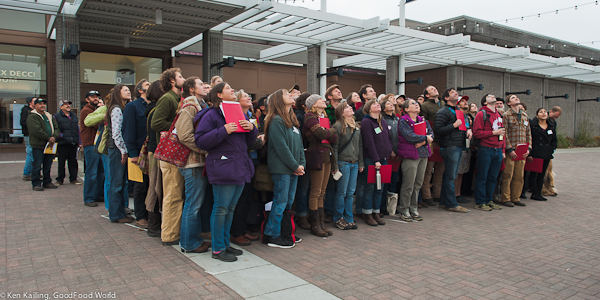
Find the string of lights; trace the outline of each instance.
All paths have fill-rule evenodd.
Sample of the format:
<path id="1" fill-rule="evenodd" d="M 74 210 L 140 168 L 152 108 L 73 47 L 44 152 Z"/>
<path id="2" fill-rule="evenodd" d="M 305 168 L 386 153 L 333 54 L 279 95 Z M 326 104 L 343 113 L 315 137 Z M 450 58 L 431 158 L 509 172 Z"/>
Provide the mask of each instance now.
<path id="1" fill-rule="evenodd" d="M 541 13 L 523 16 L 519 17 L 497 20 L 490 22 L 491 24 L 496 23 L 504 22 L 507 23 L 510 21 L 519 20 L 523 21 L 524 19 L 529 18 L 535 17 L 539 18 L 543 15 L 552 14 L 557 14 L 561 11 L 570 10 L 578 10 L 578 8 L 589 5 L 598 5 L 598 1 L 592 1 L 590 2 L 589 2 L 565 8 L 559 9 L 554 10 Z"/>

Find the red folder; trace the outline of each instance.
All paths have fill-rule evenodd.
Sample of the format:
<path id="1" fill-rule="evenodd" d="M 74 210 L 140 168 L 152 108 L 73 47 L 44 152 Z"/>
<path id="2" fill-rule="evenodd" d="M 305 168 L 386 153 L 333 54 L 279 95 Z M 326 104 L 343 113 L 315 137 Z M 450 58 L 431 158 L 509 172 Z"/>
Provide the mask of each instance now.
<path id="1" fill-rule="evenodd" d="M 462 122 L 462 124 L 457 128 L 462 131 L 466 131 L 467 130 L 465 121 L 465 117 L 462 111 L 463 110 L 457 109 L 455 110 L 457 119 L 461 120 Z"/>
<path id="2" fill-rule="evenodd" d="M 362 108 L 363 104 L 362 102 L 357 102 L 359 103 L 355 103 L 355 107 L 357 111 Z"/>
<path id="3" fill-rule="evenodd" d="M 543 159 L 535 158 L 534 157 L 532 162 L 531 163 L 528 159 L 526 162 L 524 169 L 525 171 L 529 171 L 538 173 L 542 173 L 543 169 Z"/>
<path id="4" fill-rule="evenodd" d="M 517 159 L 513 159 L 513 161 L 522 160 L 524 159 L 523 156 L 527 151 L 529 147 L 529 144 L 527 143 L 523 143 L 525 144 L 518 144 L 516 145 L 515 154 L 517 155 Z"/>
<path id="5" fill-rule="evenodd" d="M 402 157 L 397 156 L 393 157 L 390 156 L 388 159 L 388 164 L 392 166 L 392 172 L 398 172 L 400 166 L 402 161 Z"/>
<path id="6" fill-rule="evenodd" d="M 330 129 L 330 123 L 328 118 L 319 118 L 319 122 L 322 127 L 328 129 Z M 328 144 L 330 143 L 327 139 L 323 139 L 322 142 L 322 143 L 326 143 Z"/>
<path id="7" fill-rule="evenodd" d="M 444 161 L 443 158 L 440 153 L 440 147 L 431 147 L 432 153 L 430 157 L 429 156 L 428 161 L 438 162 L 442 162 Z"/>
<path id="8" fill-rule="evenodd" d="M 392 165 L 381 165 L 380 170 L 381 178 L 381 182 L 384 183 L 391 183 Z M 374 165 L 368 165 L 367 183 L 376 183 L 376 170 Z"/>
<path id="9" fill-rule="evenodd" d="M 413 129 L 414 129 L 414 133 L 418 135 L 427 135 L 427 127 L 425 121 L 421 121 L 423 122 L 415 123 Z"/>
<path id="10" fill-rule="evenodd" d="M 250 132 L 242 128 L 239 122 L 241 120 L 246 120 L 246 119 L 239 102 L 229 101 L 222 101 L 221 106 L 222 111 L 224 116 L 227 123 L 235 122 L 237 125 L 237 130 L 234 132 Z"/>

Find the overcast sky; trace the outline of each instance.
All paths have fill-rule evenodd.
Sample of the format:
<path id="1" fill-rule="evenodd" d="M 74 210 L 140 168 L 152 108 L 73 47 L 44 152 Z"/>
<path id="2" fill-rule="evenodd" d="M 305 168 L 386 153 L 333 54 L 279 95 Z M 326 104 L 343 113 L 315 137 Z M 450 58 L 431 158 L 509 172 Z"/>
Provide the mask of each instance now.
<path id="1" fill-rule="evenodd" d="M 586 0 L 418 0 L 406 4 L 406 18 L 429 23 L 463 15 L 491 21 L 496 21 L 500 24 L 583 45 L 600 49 L 600 5 L 595 5 L 596 1 Z M 366 19 L 378 16 L 382 19 L 396 19 L 399 15 L 398 0 L 327 0 L 327 11 L 333 13 L 357 18 Z M 297 1 L 287 0 L 288 4 L 301 6 L 316 10 L 320 10 L 321 0 L 295 0 Z M 521 22 L 520 17 L 528 15 L 536 15 L 535 17 L 525 18 Z M 520 18 L 509 22 L 499 21 L 509 18 Z M 559 9 L 559 13 L 544 14 L 543 13 Z M 538 18 L 539 12 L 543 15 Z M 593 45 L 589 42 L 596 41 Z M 574 8 L 578 5 L 578 10 Z"/>

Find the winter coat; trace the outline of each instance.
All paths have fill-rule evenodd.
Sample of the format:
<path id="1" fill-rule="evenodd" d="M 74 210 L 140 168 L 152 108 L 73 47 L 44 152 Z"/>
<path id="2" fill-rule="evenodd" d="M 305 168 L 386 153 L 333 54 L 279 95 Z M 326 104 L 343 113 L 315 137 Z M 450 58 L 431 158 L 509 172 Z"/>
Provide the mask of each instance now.
<path id="1" fill-rule="evenodd" d="M 456 146 L 457 147 L 466 147 L 466 131 L 461 131 L 458 126 L 455 128 L 453 124 L 457 119 L 456 113 L 453 111 L 458 108 L 455 106 L 451 106 L 447 104 L 443 108 L 438 111 L 436 116 L 435 121 L 434 131 L 436 135 L 436 139 L 440 144 L 441 147 L 444 148 Z"/>
<path id="2" fill-rule="evenodd" d="M 547 122 L 548 126 L 545 130 L 539 125 L 539 121 L 537 117 L 535 117 L 530 122 L 531 126 L 532 146 L 530 154 L 531 157 L 538 158 L 546 160 L 553 159 L 553 154 L 557 147 L 557 136 L 556 130 L 555 123 Z"/>
<path id="3" fill-rule="evenodd" d="M 363 151 L 364 151 L 363 147 L 361 129 L 357 126 L 354 130 L 350 127 L 346 127 L 345 133 L 342 135 L 342 125 L 340 122 L 336 122 L 332 127 L 336 129 L 338 137 L 336 142 L 333 146 L 333 153 L 335 158 L 337 162 L 342 161 L 350 162 L 357 161 L 359 168 L 364 168 Z M 351 142 L 340 152 L 340 148 L 346 144 L 350 139 L 354 131 L 355 132 Z"/>
<path id="4" fill-rule="evenodd" d="M 378 122 L 378 121 L 374 119 L 367 113 L 361 123 L 361 134 L 363 141 L 363 157 L 371 159 L 375 163 L 387 158 L 392 154 L 391 140 L 387 123 L 383 118 L 381 121 L 381 127 Z M 378 133 L 375 131 L 379 127 Z"/>
<path id="5" fill-rule="evenodd" d="M 387 115 L 389 114 L 381 112 L 384 119 L 388 125 L 389 135 L 390 133 L 392 150 L 395 154 L 398 154 L 398 131 L 399 117 L 392 113 L 392 115 Z"/>
<path id="6" fill-rule="evenodd" d="M 29 115 L 27 119 L 27 126 L 29 131 L 30 137 L 30 145 L 35 149 L 44 149 L 51 136 L 57 139 L 60 133 L 57 122 L 49 112 L 43 112 L 47 119 L 47 121 L 42 117 L 42 115 L 35 110 L 32 110 Z M 46 126 L 45 122 L 51 122 L 50 123 L 51 134 L 49 136 L 46 130 Z"/>
<path id="7" fill-rule="evenodd" d="M 80 145 L 80 138 L 79 127 L 78 125 L 79 121 L 77 117 L 73 112 L 69 112 L 69 117 L 66 116 L 62 110 L 57 113 L 54 116 L 59 128 L 60 132 L 59 138 L 57 139 L 58 145 Z"/>
<path id="8" fill-rule="evenodd" d="M 201 150 L 196 146 L 194 136 L 195 134 L 194 119 L 196 115 L 201 109 L 199 102 L 195 96 L 191 96 L 184 99 L 181 104 L 181 108 L 178 113 L 179 117 L 175 124 L 175 128 L 177 132 L 178 140 L 187 147 L 192 150 L 189 155 L 186 164 L 183 168 L 184 169 L 188 168 L 201 167 L 205 165 L 205 157 L 206 151 Z"/>
<path id="9" fill-rule="evenodd" d="M 415 147 L 415 144 L 427 141 L 427 135 L 417 135 L 414 131 L 414 124 L 415 124 L 408 114 L 406 114 L 400 118 L 398 129 L 398 156 L 408 159 L 412 159 L 415 160 L 421 157 L 429 157 L 431 154 L 431 150 L 428 143 L 418 148 Z M 420 116 L 417 116 L 417 124 L 425 120 L 427 129 L 426 133 L 433 135 L 433 131 L 427 120 Z"/>

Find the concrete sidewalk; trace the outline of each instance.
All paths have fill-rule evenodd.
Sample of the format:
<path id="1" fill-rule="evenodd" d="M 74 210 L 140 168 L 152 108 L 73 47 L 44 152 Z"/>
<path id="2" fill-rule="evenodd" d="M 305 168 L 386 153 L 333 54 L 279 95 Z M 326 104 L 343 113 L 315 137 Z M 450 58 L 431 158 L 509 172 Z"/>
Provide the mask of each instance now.
<path id="1" fill-rule="evenodd" d="M 240 257 L 239 265 L 226 266 L 243 270 L 219 270 L 207 254 L 184 255 L 175 247 L 162 246 L 158 238 L 151 238 L 137 228 L 110 223 L 99 215 L 106 214 L 103 206 L 90 208 L 82 205 L 82 185 L 68 185 L 42 192 L 32 192 L 30 183 L 21 180 L 22 163 L 2 163 L 0 177 L 0 293 L 41 293 L 98 292 L 113 293 L 117 299 L 214 299 L 271 298 L 288 299 L 285 293 L 294 295 L 296 287 L 303 286 L 319 293 L 309 299 L 334 296 L 345 299 L 588 299 L 600 299 L 600 208 L 596 191 L 600 162 L 596 149 L 559 151 L 554 162 L 558 195 L 547 202 L 524 200 L 528 207 L 504 208 L 500 211 L 485 212 L 474 210 L 466 214 L 452 213 L 435 208 L 422 209 L 423 222 L 404 223 L 392 221 L 395 217 L 386 217 L 386 226 L 371 227 L 358 220 L 358 230 L 344 231 L 333 229 L 334 235 L 327 238 L 318 238 L 301 229 L 297 232 L 304 240 L 291 250 L 276 249 L 257 243 L 242 249 L 249 253 Z M 292 274 L 294 281 L 278 290 L 276 278 Z M 55 178 L 56 162 L 52 170 Z"/>

